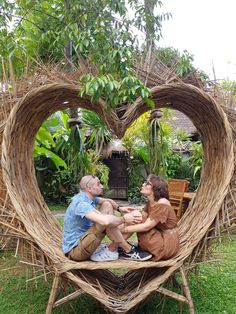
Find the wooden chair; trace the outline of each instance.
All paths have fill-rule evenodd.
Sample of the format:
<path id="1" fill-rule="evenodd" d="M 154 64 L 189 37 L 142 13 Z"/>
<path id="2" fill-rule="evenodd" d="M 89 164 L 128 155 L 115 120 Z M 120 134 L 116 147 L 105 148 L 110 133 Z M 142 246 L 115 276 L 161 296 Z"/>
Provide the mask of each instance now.
<path id="1" fill-rule="evenodd" d="M 169 179 L 168 181 L 168 185 L 170 202 L 175 211 L 178 218 L 180 218 L 182 214 L 184 192 L 188 191 L 189 181 L 180 179 Z"/>

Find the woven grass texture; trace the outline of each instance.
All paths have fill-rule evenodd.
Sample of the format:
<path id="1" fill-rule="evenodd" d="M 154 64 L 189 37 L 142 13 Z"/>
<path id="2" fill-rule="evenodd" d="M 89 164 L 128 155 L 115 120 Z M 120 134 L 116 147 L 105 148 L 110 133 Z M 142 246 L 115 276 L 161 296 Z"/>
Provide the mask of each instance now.
<path id="1" fill-rule="evenodd" d="M 74 81 L 67 81 L 60 78 L 56 83 L 52 83 L 48 80 L 38 87 L 32 89 L 27 93 L 20 96 L 20 92 L 15 94 L 14 101 L 10 98 L 2 102 L 2 133 L 4 129 L 2 145 L 2 170 L 3 174 L 0 215 L 0 223 L 4 228 L 4 239 L 8 236 L 17 238 L 18 249 L 22 241 L 27 248 L 26 258 L 39 267 L 45 272 L 50 271 L 61 274 L 81 290 L 99 301 L 107 308 L 118 313 L 125 313 L 143 300 L 151 293 L 155 291 L 184 264 L 192 265 L 202 258 L 210 238 L 220 235 L 222 223 L 230 225 L 230 216 L 234 208 L 234 164 L 234 141 L 232 132 L 235 120 L 233 112 L 228 113 L 231 117 L 231 126 L 224 111 L 211 96 L 194 86 L 182 83 L 172 83 L 156 86 L 151 89 L 152 98 L 155 102 L 156 108 L 167 107 L 179 110 L 191 119 L 199 132 L 203 144 L 204 160 L 200 183 L 196 195 L 178 224 L 180 236 L 180 251 L 176 257 L 167 261 L 151 262 L 119 261 L 104 263 L 70 261 L 63 254 L 61 248 L 61 228 L 57 221 L 50 212 L 39 190 L 35 175 L 33 157 L 33 149 L 35 136 L 40 126 L 53 112 L 67 108 L 85 108 L 96 112 L 119 138 L 123 136 L 126 130 L 136 118 L 149 109 L 139 97 L 135 103 L 124 112 L 123 116 L 119 118 L 117 112 L 107 113 L 104 102 L 100 100 L 96 106 L 91 104 L 89 95 L 82 98 L 78 96 L 80 88 Z M 128 272 L 121 276 L 115 275 L 110 269 L 126 269 Z M 6 184 L 7 194 L 4 189 Z"/>

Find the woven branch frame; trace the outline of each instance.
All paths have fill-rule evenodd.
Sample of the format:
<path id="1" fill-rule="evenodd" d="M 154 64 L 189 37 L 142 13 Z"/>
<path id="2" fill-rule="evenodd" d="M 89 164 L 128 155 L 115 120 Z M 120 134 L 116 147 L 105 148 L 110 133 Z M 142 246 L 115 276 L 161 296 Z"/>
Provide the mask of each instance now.
<path id="1" fill-rule="evenodd" d="M 106 307 L 111 310 L 122 313 L 127 311 L 144 299 L 162 284 L 187 260 L 191 259 L 196 248 L 210 229 L 220 210 L 228 190 L 229 184 L 233 174 L 234 166 L 234 159 L 232 133 L 230 125 L 224 112 L 209 95 L 193 86 L 180 83 L 163 85 L 152 88 L 152 97 L 156 104 L 156 108 L 169 107 L 181 111 L 191 119 L 201 135 L 204 153 L 204 162 L 199 187 L 195 198 L 191 203 L 187 211 L 179 223 L 180 241 L 181 248 L 179 254 L 171 260 L 156 262 L 130 262 L 118 261 L 107 263 L 82 262 L 78 263 L 68 260 L 61 251 L 61 228 L 48 209 L 38 188 L 34 172 L 33 155 L 33 145 L 36 132 L 44 120 L 54 112 L 66 108 L 79 107 L 89 109 L 96 112 L 108 125 L 118 137 L 122 137 L 126 129 L 136 118 L 149 109 L 140 98 L 129 108 L 120 120 L 114 111 L 111 115 L 106 114 L 105 106 L 102 100 L 95 106 L 90 103 L 90 97 L 78 97 L 80 88 L 75 85 L 63 83 L 48 84 L 30 91 L 12 109 L 5 128 L 2 149 L 2 169 L 7 190 L 20 222 L 22 234 L 32 242 L 35 249 L 41 251 L 46 257 L 46 261 L 52 268 L 55 273 L 62 274 L 84 291 L 99 301 Z M 132 270 L 119 279 L 115 276 L 106 268 L 126 268 Z M 117 285 L 125 282 L 126 286 L 123 290 L 117 290 Z"/>

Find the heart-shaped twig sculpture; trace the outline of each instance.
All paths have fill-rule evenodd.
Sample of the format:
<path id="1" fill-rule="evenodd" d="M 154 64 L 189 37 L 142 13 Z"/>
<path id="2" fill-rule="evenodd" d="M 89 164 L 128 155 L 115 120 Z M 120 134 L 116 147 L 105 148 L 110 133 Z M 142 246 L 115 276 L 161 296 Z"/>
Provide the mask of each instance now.
<path id="1" fill-rule="evenodd" d="M 114 133 L 120 138 L 124 135 L 125 131 L 137 117 L 149 109 L 140 98 L 119 118 L 115 111 L 109 115 L 102 100 L 96 105 L 91 104 L 90 97 L 79 97 L 79 87 L 68 84 L 49 84 L 33 90 L 23 97 L 13 109 L 9 117 L 5 128 L 2 149 L 2 165 L 5 183 L 11 200 L 22 223 L 36 245 L 49 259 L 55 273 L 62 274 L 76 285 L 83 291 L 95 298 L 111 310 L 122 313 L 126 312 L 160 287 L 184 262 L 189 257 L 206 233 L 217 215 L 227 192 L 234 168 L 232 133 L 226 115 L 210 96 L 193 86 L 179 83 L 152 87 L 151 94 L 157 108 L 168 107 L 181 111 L 192 120 L 201 136 L 204 153 L 204 163 L 201 176 L 201 181 L 195 198 L 191 203 L 188 210 L 179 222 L 180 244 L 181 248 L 177 256 L 171 260 L 156 262 L 130 262 L 118 261 L 106 263 L 82 262 L 78 263 L 67 259 L 63 254 L 61 248 L 61 228 L 50 212 L 39 190 L 35 177 L 33 159 L 33 146 L 36 133 L 43 121 L 55 111 L 67 108 L 80 107 L 95 111 L 107 124 Z M 133 269 L 122 277 L 116 276 L 108 270 L 110 268 L 125 268 Z"/>

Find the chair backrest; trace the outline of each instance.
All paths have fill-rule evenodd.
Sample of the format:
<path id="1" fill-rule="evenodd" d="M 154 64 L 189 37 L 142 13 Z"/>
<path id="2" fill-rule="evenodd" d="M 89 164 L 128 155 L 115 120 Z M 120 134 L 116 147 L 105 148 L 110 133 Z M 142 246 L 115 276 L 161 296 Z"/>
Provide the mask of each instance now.
<path id="1" fill-rule="evenodd" d="M 188 191 L 189 181 L 180 179 L 169 179 L 168 181 L 168 185 L 170 202 L 175 211 L 178 218 L 180 218 L 182 214 L 184 192 Z"/>

